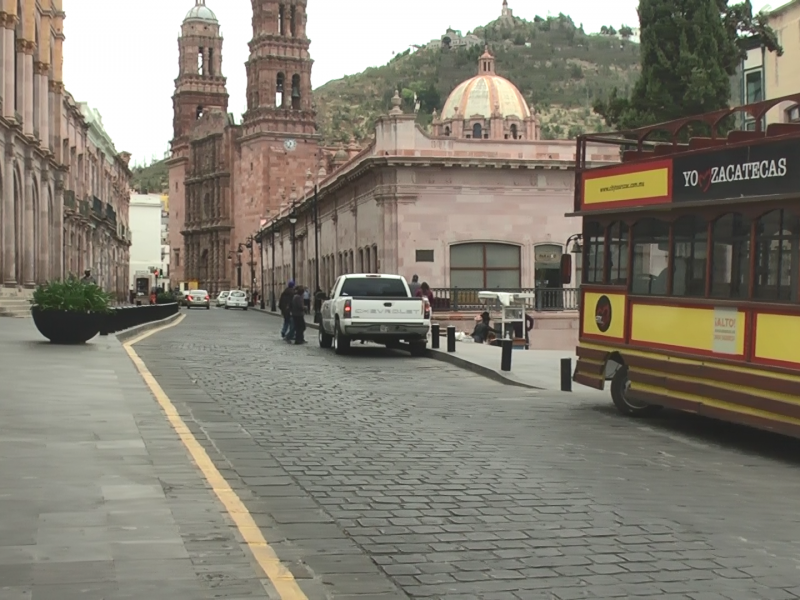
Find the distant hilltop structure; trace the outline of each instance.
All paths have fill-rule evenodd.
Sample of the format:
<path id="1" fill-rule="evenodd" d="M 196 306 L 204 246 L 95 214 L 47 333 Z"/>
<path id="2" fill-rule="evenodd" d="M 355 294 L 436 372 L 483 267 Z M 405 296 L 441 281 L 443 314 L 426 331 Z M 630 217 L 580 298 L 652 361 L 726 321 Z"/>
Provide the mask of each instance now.
<path id="1" fill-rule="evenodd" d="M 471 33 L 463 35 L 461 31 L 448 28 L 446 32 L 438 39 L 431 40 L 425 47 L 431 49 L 449 48 L 450 49 L 469 49 L 475 46 L 483 46 L 486 41 Z M 500 20 L 513 20 L 513 11 L 508 5 L 508 0 L 503 0 Z"/>

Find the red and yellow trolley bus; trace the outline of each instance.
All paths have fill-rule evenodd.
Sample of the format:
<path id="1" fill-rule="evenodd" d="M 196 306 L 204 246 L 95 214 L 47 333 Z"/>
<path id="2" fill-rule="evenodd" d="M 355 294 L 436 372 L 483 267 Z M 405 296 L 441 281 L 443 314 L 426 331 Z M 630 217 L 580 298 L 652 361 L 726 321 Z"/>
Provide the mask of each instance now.
<path id="1" fill-rule="evenodd" d="M 609 380 L 613 402 L 624 415 L 646 415 L 664 406 L 800 437 L 800 155 L 800 124 L 782 123 L 760 127 L 767 110 L 798 104 L 799 94 L 619 134 L 589 134 L 578 138 L 575 215 L 583 218 L 583 235 L 580 337 L 574 381 L 601 390 Z M 616 144 L 623 158 L 620 165 L 585 169 L 588 142 Z M 756 122 L 755 131 L 732 131 L 726 136 L 717 136 L 718 127 L 739 110 Z M 686 137 L 687 130 L 700 121 L 712 137 Z M 649 141 L 658 130 L 666 144 Z"/>

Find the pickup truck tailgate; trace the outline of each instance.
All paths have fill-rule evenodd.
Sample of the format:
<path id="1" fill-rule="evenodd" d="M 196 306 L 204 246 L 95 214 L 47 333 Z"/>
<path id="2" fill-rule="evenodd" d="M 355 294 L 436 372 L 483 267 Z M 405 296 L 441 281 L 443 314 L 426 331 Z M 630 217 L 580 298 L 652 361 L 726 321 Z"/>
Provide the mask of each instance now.
<path id="1" fill-rule="evenodd" d="M 424 320 L 424 304 L 422 299 L 416 298 L 351 298 L 352 312 L 352 320 L 364 320 L 386 322 L 402 322 Z"/>

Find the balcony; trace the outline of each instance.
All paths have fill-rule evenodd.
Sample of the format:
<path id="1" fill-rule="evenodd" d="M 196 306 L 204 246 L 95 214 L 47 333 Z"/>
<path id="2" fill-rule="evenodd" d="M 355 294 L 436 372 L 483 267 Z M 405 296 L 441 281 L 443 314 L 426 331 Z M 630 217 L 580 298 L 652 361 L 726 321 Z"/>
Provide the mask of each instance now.
<path id="1" fill-rule="evenodd" d="M 103 219 L 103 203 L 97 196 L 91 197 L 92 201 L 92 215 L 99 220 Z"/>
<path id="2" fill-rule="evenodd" d="M 88 219 L 91 214 L 91 206 L 87 199 L 87 201 L 78 201 L 79 208 L 79 212 L 80 216 Z"/>
<path id="3" fill-rule="evenodd" d="M 108 222 L 116 229 L 117 221 L 117 216 L 116 212 L 110 204 L 106 204 L 105 209 L 105 217 Z"/>
<path id="4" fill-rule="evenodd" d="M 70 190 L 64 190 L 64 207 L 72 211 L 75 211 L 77 206 L 75 195 L 75 192 Z"/>

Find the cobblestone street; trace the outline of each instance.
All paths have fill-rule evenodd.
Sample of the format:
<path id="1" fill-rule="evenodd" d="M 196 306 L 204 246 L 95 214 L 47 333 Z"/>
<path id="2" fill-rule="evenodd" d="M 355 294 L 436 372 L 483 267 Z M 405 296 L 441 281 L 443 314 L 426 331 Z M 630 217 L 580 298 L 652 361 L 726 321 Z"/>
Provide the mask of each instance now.
<path id="1" fill-rule="evenodd" d="M 439 362 L 371 346 L 355 346 L 351 357 L 318 348 L 315 331 L 309 330 L 307 347 L 288 346 L 279 339 L 279 320 L 262 314 L 214 310 L 191 312 L 180 325 L 142 341 L 136 349 L 197 438 L 250 511 L 266 538 L 311 600 L 330 598 L 555 599 L 640 597 L 695 600 L 800 598 L 799 442 L 670 412 L 647 422 L 618 417 L 609 399 L 577 389 L 572 395 L 531 391 L 502 385 Z"/>

